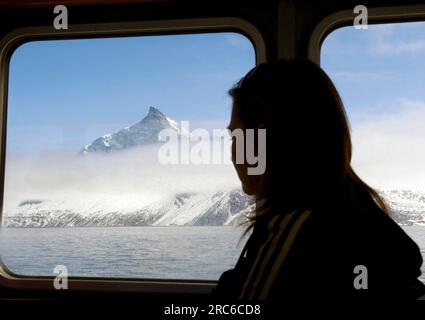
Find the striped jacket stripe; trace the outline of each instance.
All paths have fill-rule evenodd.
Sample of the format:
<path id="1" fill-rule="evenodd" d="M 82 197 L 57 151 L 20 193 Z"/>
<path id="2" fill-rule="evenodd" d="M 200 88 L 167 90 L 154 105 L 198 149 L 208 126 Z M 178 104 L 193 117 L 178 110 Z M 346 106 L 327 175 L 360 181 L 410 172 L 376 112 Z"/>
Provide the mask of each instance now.
<path id="1" fill-rule="evenodd" d="M 249 274 L 241 292 L 240 299 L 255 299 L 259 297 L 261 300 L 266 298 L 279 271 L 282 266 L 287 255 L 302 225 L 311 213 L 310 211 L 305 211 L 301 213 L 295 211 L 285 215 L 279 222 L 276 216 L 269 222 L 268 227 L 269 236 L 267 240 L 260 248 L 257 253 L 255 262 L 252 266 Z M 281 248 L 279 252 L 275 251 Z"/>
<path id="2" fill-rule="evenodd" d="M 245 295 L 249 287 L 249 285 L 255 273 L 255 270 L 259 267 L 260 259 L 263 254 L 264 251 L 267 250 L 267 246 L 273 238 L 274 230 L 278 224 L 278 220 L 279 216 L 275 215 L 270 221 L 268 224 L 268 228 L 269 234 L 267 241 L 259 248 L 257 256 L 255 261 L 251 268 L 246 281 L 245 282 L 240 295 L 239 299 L 246 299 Z"/>
<path id="3" fill-rule="evenodd" d="M 270 234 L 271 239 L 270 244 L 267 251 L 263 257 L 261 257 L 260 266 L 257 270 L 258 270 L 255 275 L 255 280 L 252 284 L 250 293 L 246 298 L 250 300 L 255 298 L 255 295 L 261 282 L 260 280 L 266 271 L 266 267 L 271 263 L 272 263 L 271 259 L 272 255 L 275 250 L 278 241 L 282 236 L 290 223 L 293 219 L 293 217 L 297 212 L 291 212 L 290 214 L 286 214 L 278 229 L 274 232 Z"/>
<path id="4" fill-rule="evenodd" d="M 309 216 L 311 212 L 309 211 L 304 211 L 297 220 L 294 224 L 275 262 L 261 292 L 259 299 L 261 300 L 266 299 L 271 287 L 275 280 L 279 270 L 280 270 L 300 229 Z"/>

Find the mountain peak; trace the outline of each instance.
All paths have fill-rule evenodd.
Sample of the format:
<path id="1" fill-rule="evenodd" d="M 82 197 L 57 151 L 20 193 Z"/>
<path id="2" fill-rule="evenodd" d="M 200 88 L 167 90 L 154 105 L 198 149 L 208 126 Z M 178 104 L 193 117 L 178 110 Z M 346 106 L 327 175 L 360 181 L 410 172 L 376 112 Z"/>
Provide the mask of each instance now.
<path id="1" fill-rule="evenodd" d="M 148 113 L 141 121 L 118 131 L 117 132 L 104 135 L 95 140 L 90 144 L 84 147 L 80 152 L 80 154 L 85 154 L 95 152 L 107 152 L 121 150 L 137 146 L 160 142 L 160 134 L 163 129 L 171 129 L 180 134 L 180 130 L 177 124 L 177 122 L 172 119 L 168 118 L 157 108 L 150 106 Z"/>
<path id="2" fill-rule="evenodd" d="M 159 109 L 152 106 L 150 106 L 147 115 L 136 125 L 148 126 L 152 126 L 157 127 L 155 126 L 167 127 L 169 126 L 169 122 L 167 118 Z"/>
<path id="3" fill-rule="evenodd" d="M 164 117 L 165 119 L 165 115 L 158 109 L 152 106 L 150 106 L 148 114 L 148 116 L 157 116 Z"/>

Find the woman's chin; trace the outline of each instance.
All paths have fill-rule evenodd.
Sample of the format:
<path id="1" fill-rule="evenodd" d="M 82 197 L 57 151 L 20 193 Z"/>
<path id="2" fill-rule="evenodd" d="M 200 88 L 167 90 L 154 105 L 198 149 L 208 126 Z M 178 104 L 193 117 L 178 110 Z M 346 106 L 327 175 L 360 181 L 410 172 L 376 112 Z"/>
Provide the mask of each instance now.
<path id="1" fill-rule="evenodd" d="M 255 193 L 251 189 L 244 185 L 242 185 L 242 189 L 244 192 L 245 193 L 250 196 L 253 196 Z"/>

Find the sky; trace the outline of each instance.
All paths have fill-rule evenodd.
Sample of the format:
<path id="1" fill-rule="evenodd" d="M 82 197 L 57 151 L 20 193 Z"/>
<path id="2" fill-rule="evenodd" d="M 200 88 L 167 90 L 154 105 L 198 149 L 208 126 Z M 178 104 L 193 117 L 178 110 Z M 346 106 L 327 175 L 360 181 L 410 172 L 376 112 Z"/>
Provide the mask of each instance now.
<path id="1" fill-rule="evenodd" d="M 77 40 L 32 41 L 19 46 L 11 57 L 9 74 L 8 113 L 8 134 L 7 147 L 9 152 L 40 152 L 64 149 L 74 153 L 98 137 L 138 122 L 145 116 L 150 106 L 154 106 L 176 121 L 189 120 L 196 126 L 225 128 L 230 116 L 231 101 L 227 93 L 231 86 L 255 65 L 255 51 L 250 41 L 242 35 L 234 33 L 131 37 Z"/>
<path id="2" fill-rule="evenodd" d="M 75 153 L 101 135 L 119 130 L 142 119 L 151 105 L 157 107 L 168 116 L 177 120 L 190 120 L 195 127 L 220 128 L 226 127 L 230 114 L 231 101 L 227 94 L 228 89 L 256 64 L 253 45 L 244 36 L 234 33 L 138 37 L 80 40 L 58 40 L 30 42 L 18 47 L 11 57 L 9 76 L 7 155 L 23 153 L 43 154 L 47 151 L 67 151 Z M 425 119 L 425 22 L 372 25 L 366 30 L 344 27 L 333 32 L 322 42 L 321 65 L 334 82 L 343 100 L 351 126 L 353 142 L 353 166 L 361 177 L 374 187 L 386 189 L 425 189 L 425 127 L 423 123 Z"/>
<path id="3" fill-rule="evenodd" d="M 334 82 L 342 98 L 351 124 L 353 144 L 353 166 L 363 179 L 376 188 L 393 189 L 406 189 L 425 190 L 425 124 L 425 71 L 425 22 L 371 25 L 366 30 L 356 29 L 352 26 L 339 29 L 330 34 L 323 43 L 321 54 L 321 65 Z"/>

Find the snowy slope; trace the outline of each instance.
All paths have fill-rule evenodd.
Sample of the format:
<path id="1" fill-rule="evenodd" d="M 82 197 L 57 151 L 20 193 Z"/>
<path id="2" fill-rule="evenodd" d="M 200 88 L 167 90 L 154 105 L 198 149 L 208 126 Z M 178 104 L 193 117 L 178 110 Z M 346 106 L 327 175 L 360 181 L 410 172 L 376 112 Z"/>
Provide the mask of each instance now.
<path id="1" fill-rule="evenodd" d="M 80 150 L 79 154 L 83 155 L 85 154 L 92 153 L 118 151 L 138 146 L 160 142 L 159 137 L 161 130 L 165 129 L 169 129 L 173 130 L 179 134 L 187 134 L 181 131 L 176 121 L 167 117 L 156 108 L 150 107 L 148 114 L 140 122 L 120 130 L 118 132 L 106 134 L 98 138 L 91 143 Z"/>
<path id="2" fill-rule="evenodd" d="M 387 201 L 390 207 L 391 211 L 391 215 L 393 219 L 397 222 L 402 225 L 425 225 L 425 191 L 399 190 L 387 190 L 385 191 L 381 191 L 381 193 Z"/>
<path id="3" fill-rule="evenodd" d="M 29 200 L 22 202 L 12 211 L 3 213 L 3 226 L 10 227 L 73 227 L 96 226 L 136 226 L 153 225 L 157 226 L 174 225 L 225 225 L 238 223 L 244 213 L 253 208 L 249 198 L 240 190 L 231 190 L 197 194 L 183 193 L 147 204 L 138 203 L 136 198 L 116 198 L 92 200 L 88 199 L 51 200 Z"/>
<path id="4" fill-rule="evenodd" d="M 85 199 L 49 200 L 25 200 L 12 210 L 3 214 L 3 225 L 9 227 L 71 227 L 94 226 L 139 226 L 152 225 L 157 226 L 180 225 L 226 225 L 239 223 L 246 213 L 254 209 L 251 199 L 238 189 L 233 190 L 197 193 L 182 193 L 146 204 L 146 202 L 139 201 L 137 196 L 109 196 L 103 199 Z M 388 190 L 380 192 L 388 201 L 392 210 L 391 217 L 401 225 L 425 225 L 425 192 L 402 190 Z"/>

